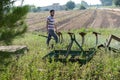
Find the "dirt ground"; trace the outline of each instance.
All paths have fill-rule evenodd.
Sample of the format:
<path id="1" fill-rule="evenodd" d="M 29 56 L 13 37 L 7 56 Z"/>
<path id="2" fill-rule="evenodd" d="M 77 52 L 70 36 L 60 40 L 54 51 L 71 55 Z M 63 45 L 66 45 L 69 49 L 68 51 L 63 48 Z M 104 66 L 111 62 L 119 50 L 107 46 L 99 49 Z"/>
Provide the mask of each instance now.
<path id="1" fill-rule="evenodd" d="M 88 10 L 70 11 L 57 11 L 55 15 L 56 23 L 59 30 L 65 30 L 78 29 L 83 27 L 88 28 L 92 27 L 95 28 L 120 28 L 120 12 L 119 10 L 105 9 L 96 9 L 92 10 L 88 9 Z M 29 32 L 30 31 L 45 31 L 46 29 L 46 19 L 48 15 L 49 17 L 49 12 L 42 12 L 40 13 L 29 13 L 27 16 L 26 22 L 27 22 Z"/>

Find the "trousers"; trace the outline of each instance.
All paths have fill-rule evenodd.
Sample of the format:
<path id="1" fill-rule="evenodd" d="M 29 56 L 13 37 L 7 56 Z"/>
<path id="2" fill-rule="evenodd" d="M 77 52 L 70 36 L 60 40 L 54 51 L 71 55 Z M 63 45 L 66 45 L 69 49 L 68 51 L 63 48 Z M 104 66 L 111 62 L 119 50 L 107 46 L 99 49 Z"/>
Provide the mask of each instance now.
<path id="1" fill-rule="evenodd" d="M 48 29 L 48 37 L 46 42 L 48 46 L 51 39 L 52 36 L 54 38 L 56 43 L 58 43 L 58 38 L 54 30 L 50 29 Z"/>

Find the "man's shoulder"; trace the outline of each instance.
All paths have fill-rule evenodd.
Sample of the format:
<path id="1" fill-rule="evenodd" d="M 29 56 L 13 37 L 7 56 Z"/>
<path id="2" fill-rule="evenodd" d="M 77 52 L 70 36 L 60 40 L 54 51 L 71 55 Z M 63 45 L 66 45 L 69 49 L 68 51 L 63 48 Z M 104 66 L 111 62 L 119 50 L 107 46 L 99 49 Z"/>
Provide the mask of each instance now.
<path id="1" fill-rule="evenodd" d="M 48 15 L 47 20 L 50 20 L 52 18 L 49 16 Z"/>
<path id="2" fill-rule="evenodd" d="M 51 17 L 52 16 L 48 16 L 47 19 L 50 19 Z"/>
<path id="3" fill-rule="evenodd" d="M 53 18 L 55 17 L 51 16 L 46 17 L 48 18 L 55 19 Z"/>

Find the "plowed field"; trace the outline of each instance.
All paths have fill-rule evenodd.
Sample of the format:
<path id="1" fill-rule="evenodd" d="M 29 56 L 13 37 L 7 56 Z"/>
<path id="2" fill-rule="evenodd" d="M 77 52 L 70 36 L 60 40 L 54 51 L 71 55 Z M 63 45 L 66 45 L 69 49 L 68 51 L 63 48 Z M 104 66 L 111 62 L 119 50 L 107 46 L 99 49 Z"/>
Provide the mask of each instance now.
<path id="1" fill-rule="evenodd" d="M 68 11 L 56 11 L 55 16 L 57 28 L 60 30 L 65 30 L 78 29 L 83 27 L 88 28 L 92 27 L 95 28 L 120 28 L 120 11 L 118 10 L 102 9 L 97 9 L 91 10 L 91 9 L 89 10 L 84 10 Z M 29 31 L 45 31 L 46 29 L 46 19 L 48 15 L 49 17 L 49 12 L 42 12 L 38 13 L 29 13 L 27 16 L 26 23 L 27 21 Z"/>

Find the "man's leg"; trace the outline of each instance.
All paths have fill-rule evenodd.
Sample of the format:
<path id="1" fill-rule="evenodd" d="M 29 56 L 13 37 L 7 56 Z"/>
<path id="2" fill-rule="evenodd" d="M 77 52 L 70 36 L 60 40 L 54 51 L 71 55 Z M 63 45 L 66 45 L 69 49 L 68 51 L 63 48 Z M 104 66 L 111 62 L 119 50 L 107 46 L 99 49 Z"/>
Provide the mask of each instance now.
<path id="1" fill-rule="evenodd" d="M 54 36 L 53 36 L 57 44 L 58 42 L 58 37 L 54 32 Z"/>
<path id="2" fill-rule="evenodd" d="M 51 39 L 51 35 L 49 31 L 48 35 L 47 42 L 46 42 L 49 47 L 49 43 Z"/>
<path id="3" fill-rule="evenodd" d="M 52 29 L 51 34 L 54 38 L 56 43 L 58 43 L 58 38 L 54 30 L 53 31 Z"/>

